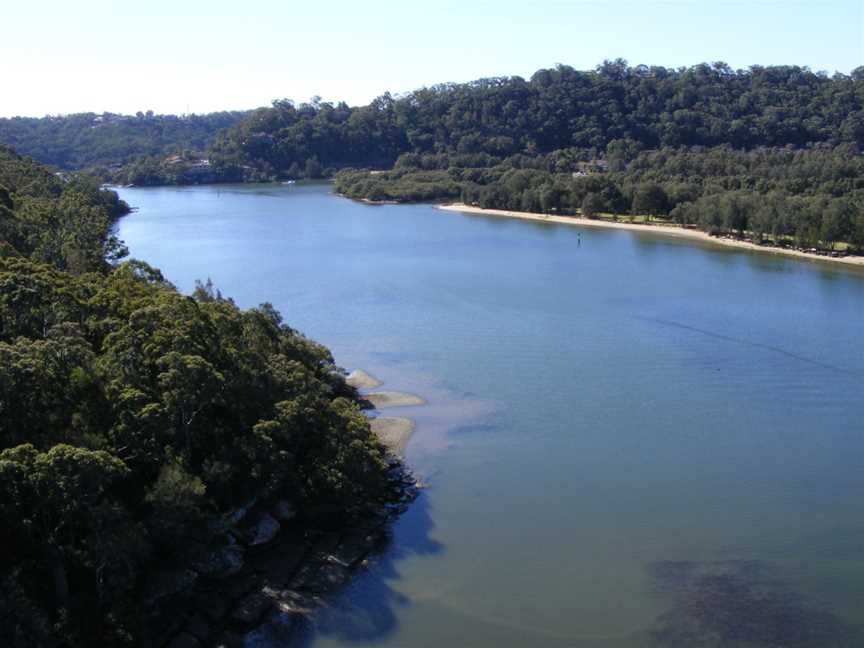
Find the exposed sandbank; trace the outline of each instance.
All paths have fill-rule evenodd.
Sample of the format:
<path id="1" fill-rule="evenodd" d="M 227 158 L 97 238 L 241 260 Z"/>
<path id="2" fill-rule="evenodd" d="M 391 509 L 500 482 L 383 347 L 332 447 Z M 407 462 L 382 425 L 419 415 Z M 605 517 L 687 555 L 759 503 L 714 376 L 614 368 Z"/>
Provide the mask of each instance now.
<path id="1" fill-rule="evenodd" d="M 362 369 L 356 369 L 347 375 L 346 382 L 347 384 L 357 389 L 372 389 L 381 385 L 382 382 Z"/>
<path id="2" fill-rule="evenodd" d="M 392 453 L 396 455 L 401 456 L 415 428 L 415 422 L 409 418 L 399 417 L 378 417 L 370 420 L 370 425 L 372 430 L 376 435 L 381 443 Z"/>
<path id="3" fill-rule="evenodd" d="M 394 391 L 383 391 L 363 395 L 362 398 L 372 403 L 375 409 L 379 409 L 391 407 L 412 406 L 425 404 L 424 400 L 418 396 L 406 393 Z"/>
<path id="4" fill-rule="evenodd" d="M 748 242 L 711 236 L 703 231 L 688 229 L 675 225 L 667 224 L 642 224 L 622 223 L 588 219 L 580 217 L 554 215 L 506 210 L 486 209 L 457 203 L 438 206 L 438 209 L 467 213 L 514 218 L 544 222 L 551 222 L 575 226 L 627 230 L 690 239 L 710 244 L 759 252 L 802 258 L 815 261 L 837 263 L 864 268 L 864 257 L 859 256 L 839 257 L 832 257 L 796 250 L 767 246 L 763 246 Z"/>

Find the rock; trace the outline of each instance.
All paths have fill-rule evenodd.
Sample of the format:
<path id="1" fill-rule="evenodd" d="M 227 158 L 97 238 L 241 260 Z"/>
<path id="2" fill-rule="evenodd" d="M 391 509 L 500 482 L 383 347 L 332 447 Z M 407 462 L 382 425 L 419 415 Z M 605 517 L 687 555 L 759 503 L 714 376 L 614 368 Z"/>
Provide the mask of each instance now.
<path id="1" fill-rule="evenodd" d="M 243 644 L 244 648 L 270 648 L 276 646 L 293 646 L 297 644 L 297 635 L 304 623 L 305 615 L 295 613 L 291 611 L 285 611 L 277 610 L 268 621 L 245 636 Z"/>
<path id="2" fill-rule="evenodd" d="M 230 618 L 233 624 L 245 629 L 250 629 L 255 627 L 260 624 L 264 617 L 272 608 L 274 603 L 273 599 L 262 591 L 256 591 L 242 599 L 232 613 Z"/>
<path id="3" fill-rule="evenodd" d="M 167 644 L 167 648 L 198 648 L 202 645 L 195 637 L 188 633 L 184 632 L 176 636 Z"/>
<path id="4" fill-rule="evenodd" d="M 185 590 L 192 586 L 198 578 L 198 574 L 190 569 L 185 570 L 157 572 L 151 576 L 148 589 L 149 599 L 155 600 L 176 594 Z"/>
<path id="5" fill-rule="evenodd" d="M 245 638 L 240 634 L 233 633 L 229 631 L 222 634 L 219 639 L 215 644 L 216 648 L 245 648 L 246 645 Z"/>
<path id="6" fill-rule="evenodd" d="M 256 499 L 254 499 L 245 505 L 240 507 L 234 511 L 229 513 L 224 516 L 224 520 L 227 525 L 232 526 L 241 522 L 256 503 Z"/>
<path id="7" fill-rule="evenodd" d="M 332 552 L 339 546 L 340 540 L 340 534 L 335 532 L 329 532 L 321 535 L 317 540 L 313 548 L 314 553 L 322 559 L 328 554 Z"/>
<path id="8" fill-rule="evenodd" d="M 271 516 L 280 522 L 288 522 L 296 517 L 296 511 L 290 502 L 286 500 L 278 500 L 271 511 Z"/>
<path id="9" fill-rule="evenodd" d="M 221 621 L 225 616 L 228 609 L 229 601 L 225 596 L 217 592 L 207 592 L 199 595 L 195 598 L 194 603 L 195 608 L 205 615 L 212 622 Z"/>
<path id="10" fill-rule="evenodd" d="M 253 552 L 249 558 L 248 565 L 261 573 L 266 573 L 268 582 L 283 586 L 287 586 L 302 563 L 309 550 L 309 545 L 304 539 L 287 532 L 280 540 L 278 548 L 270 551 Z"/>
<path id="11" fill-rule="evenodd" d="M 328 558 L 329 562 L 336 562 L 344 567 L 349 568 L 357 564 L 370 553 L 377 545 L 376 539 L 365 533 L 356 533 L 344 538 L 338 547 L 332 552 Z"/>
<path id="12" fill-rule="evenodd" d="M 329 594 L 344 584 L 350 578 L 350 571 L 337 562 L 327 562 L 322 564 L 312 564 L 305 566 L 298 572 L 297 581 L 299 587 L 308 592 L 320 595 Z"/>
<path id="13" fill-rule="evenodd" d="M 322 604 L 322 600 L 318 597 L 309 593 L 302 593 L 295 590 L 285 590 L 278 593 L 276 600 L 276 604 L 278 611 L 285 614 L 304 615 L 310 614 Z"/>
<path id="14" fill-rule="evenodd" d="M 370 425 L 372 432 L 376 435 L 378 439 L 389 451 L 395 455 L 401 456 L 414 430 L 415 426 L 414 421 L 408 418 L 400 417 L 377 417 L 370 420 Z"/>
<path id="15" fill-rule="evenodd" d="M 347 384 L 357 389 L 369 389 L 377 387 L 381 385 L 381 381 L 361 369 L 356 369 L 349 374 L 346 379 Z"/>
<path id="16" fill-rule="evenodd" d="M 246 531 L 247 544 L 250 546 L 259 546 L 270 542 L 278 535 L 280 528 L 279 522 L 274 517 L 267 513 L 262 513 L 250 527 Z"/>
<path id="17" fill-rule="evenodd" d="M 206 642 L 212 631 L 212 627 L 210 621 L 203 614 L 199 612 L 188 622 L 185 629 L 187 633 L 192 635 L 201 641 Z"/>
<path id="18" fill-rule="evenodd" d="M 392 407 L 413 406 L 426 404 L 424 400 L 418 396 L 407 393 L 392 391 L 383 391 L 364 395 L 363 400 L 370 402 L 375 409 Z"/>
<path id="19" fill-rule="evenodd" d="M 231 544 L 212 551 L 204 560 L 195 563 L 193 566 L 196 571 L 201 574 L 213 578 L 222 578 L 235 574 L 241 570 L 244 564 L 244 558 L 245 550 L 237 544 Z"/>

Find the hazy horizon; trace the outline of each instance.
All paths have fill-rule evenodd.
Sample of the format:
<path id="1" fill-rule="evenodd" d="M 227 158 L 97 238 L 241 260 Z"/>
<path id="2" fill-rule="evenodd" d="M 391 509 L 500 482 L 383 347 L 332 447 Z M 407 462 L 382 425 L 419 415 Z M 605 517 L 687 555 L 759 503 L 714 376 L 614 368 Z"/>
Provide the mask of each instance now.
<path id="1" fill-rule="evenodd" d="M 0 47 L 7 87 L 18 88 L 0 106 L 0 117 L 61 115 L 84 112 L 130 114 L 150 110 L 158 114 L 192 114 L 257 108 L 282 97 L 304 102 L 317 95 L 326 101 L 363 105 L 387 91 L 397 95 L 437 83 L 464 82 L 495 76 L 531 76 L 536 70 L 560 63 L 582 70 L 592 69 L 605 59 L 623 58 L 632 63 L 676 68 L 720 60 L 739 70 L 755 65 L 797 65 L 817 71 L 848 73 L 864 63 L 864 0 L 776 2 L 675 0 L 640 3 L 579 1 L 538 3 L 530 6 L 515 2 L 435 3 L 434 11 L 387 1 L 363 5 L 336 2 L 325 7 L 289 7 L 265 0 L 253 12 L 238 13 L 236 6 L 223 2 L 175 4 L 157 0 L 145 7 L 125 7 L 101 0 L 75 4 L 13 6 L 6 11 L 9 28 Z"/>

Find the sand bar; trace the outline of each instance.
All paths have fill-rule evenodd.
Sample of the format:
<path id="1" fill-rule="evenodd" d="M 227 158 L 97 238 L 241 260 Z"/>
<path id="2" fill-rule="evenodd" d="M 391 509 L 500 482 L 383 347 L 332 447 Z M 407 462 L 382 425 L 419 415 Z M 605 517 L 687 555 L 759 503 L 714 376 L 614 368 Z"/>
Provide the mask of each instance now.
<path id="1" fill-rule="evenodd" d="M 379 417 L 370 420 L 370 425 L 372 430 L 376 435 L 381 443 L 393 454 L 401 456 L 415 428 L 415 422 L 409 418 L 397 417 Z"/>
<path id="2" fill-rule="evenodd" d="M 426 404 L 424 400 L 418 396 L 406 393 L 394 391 L 383 391 L 363 395 L 362 398 L 370 402 L 377 409 L 393 407 L 421 405 Z"/>
<path id="3" fill-rule="evenodd" d="M 765 253 L 794 257 L 823 262 L 837 263 L 864 268 L 864 256 L 837 257 L 830 257 L 797 250 L 758 245 L 748 242 L 711 236 L 703 231 L 688 229 L 675 225 L 668 224 L 640 224 L 622 223 L 588 219 L 580 217 L 552 215 L 537 213 L 481 208 L 458 203 L 438 206 L 438 209 L 467 213 L 514 218 L 544 222 L 550 222 L 585 227 L 626 230 L 696 240 L 704 243 Z"/>
<path id="4" fill-rule="evenodd" d="M 362 369 L 356 369 L 347 375 L 346 380 L 347 384 L 357 389 L 372 389 L 381 385 L 382 382 Z"/>

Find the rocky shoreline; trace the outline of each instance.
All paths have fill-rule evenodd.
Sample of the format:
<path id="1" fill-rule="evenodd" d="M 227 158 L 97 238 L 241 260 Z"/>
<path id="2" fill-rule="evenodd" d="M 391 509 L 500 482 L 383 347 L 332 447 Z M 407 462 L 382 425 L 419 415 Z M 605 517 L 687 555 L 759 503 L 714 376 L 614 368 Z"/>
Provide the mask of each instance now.
<path id="1" fill-rule="evenodd" d="M 250 635 L 266 624 L 278 626 L 286 644 L 296 637 L 310 615 L 322 606 L 387 547 L 392 523 L 418 495 L 421 486 L 399 458 L 414 427 L 410 419 L 373 419 L 373 428 L 389 450 L 391 495 L 387 504 L 373 505 L 361 520 L 337 529 L 316 528 L 297 516 L 291 503 L 286 500 L 265 503 L 253 502 L 210 524 L 218 526 L 220 542 L 217 546 L 204 546 L 191 537 L 188 567 L 154 573 L 149 578 L 142 603 L 146 626 L 142 645 L 166 648 L 203 648 L 209 646 L 236 648 L 246 645 Z M 351 381 L 374 387 L 382 383 L 359 369 Z M 374 424 L 405 420 L 411 425 L 385 425 L 381 431 Z M 414 395 L 400 394 L 417 404 L 424 402 Z M 388 402 L 377 407 L 397 406 Z"/>
<path id="2" fill-rule="evenodd" d="M 264 624 L 277 620 L 288 635 L 295 634 L 306 618 L 366 566 L 388 544 L 391 524 L 416 497 L 420 486 L 396 458 L 391 461 L 391 483 L 397 491 L 395 502 L 372 510 L 359 522 L 338 530 L 314 528 L 295 518 L 290 504 L 282 500 L 268 507 L 253 505 L 237 511 L 227 521 L 222 546 L 202 552 L 202 558 L 187 569 L 159 572 L 151 577 L 146 601 L 147 625 L 151 629 L 149 645 L 171 648 L 195 648 L 207 646 L 239 647 L 244 645 L 248 635 Z"/>

